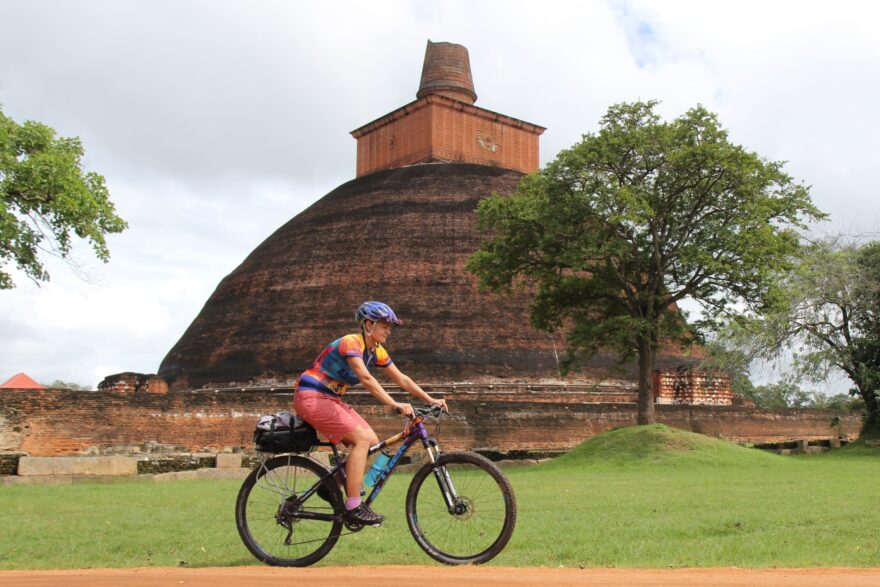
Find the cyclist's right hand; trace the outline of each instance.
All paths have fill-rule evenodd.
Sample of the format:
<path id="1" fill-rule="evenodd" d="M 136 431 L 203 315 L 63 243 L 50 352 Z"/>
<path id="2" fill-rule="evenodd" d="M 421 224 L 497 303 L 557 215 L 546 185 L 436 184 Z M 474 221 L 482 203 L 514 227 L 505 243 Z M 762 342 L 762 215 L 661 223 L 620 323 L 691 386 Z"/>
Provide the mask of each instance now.
<path id="1" fill-rule="evenodd" d="M 404 416 L 412 418 L 415 414 L 414 410 L 410 403 L 406 403 L 394 402 L 393 408 L 396 412 Z"/>

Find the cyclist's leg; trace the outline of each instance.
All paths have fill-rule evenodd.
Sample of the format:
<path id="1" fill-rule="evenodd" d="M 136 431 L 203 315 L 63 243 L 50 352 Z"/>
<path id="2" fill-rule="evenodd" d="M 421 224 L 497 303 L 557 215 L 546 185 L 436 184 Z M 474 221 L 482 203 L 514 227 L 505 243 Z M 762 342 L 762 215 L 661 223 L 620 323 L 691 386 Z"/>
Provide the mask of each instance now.
<path id="1" fill-rule="evenodd" d="M 377 435 L 369 425 L 364 422 L 342 438 L 350 448 L 346 464 L 346 493 L 349 498 L 360 497 L 360 492 L 366 467 L 366 463 L 370 446 L 379 442 Z"/>
<path id="2" fill-rule="evenodd" d="M 296 390 L 294 404 L 297 414 L 314 427 L 334 444 L 343 443 L 352 450 L 347 458 L 346 471 L 346 490 L 349 497 L 359 496 L 369 448 L 373 444 L 378 443 L 378 438 L 368 423 L 350 406 L 337 397 L 310 390 Z"/>
<path id="3" fill-rule="evenodd" d="M 349 435 L 359 426 L 371 430 L 369 425 L 352 407 L 345 403 L 338 397 L 312 390 L 305 389 L 296 391 L 294 395 L 294 408 L 297 414 L 333 443 L 338 444 L 346 440 Z"/>
<path id="4" fill-rule="evenodd" d="M 360 493 L 370 446 L 379 442 L 378 438 L 369 425 L 356 427 L 345 439 L 351 446 L 346 465 L 346 486 L 348 497 L 345 503 L 345 522 L 360 525 L 380 526 L 384 520 L 384 517 L 372 511 L 366 503 L 362 503 Z"/>

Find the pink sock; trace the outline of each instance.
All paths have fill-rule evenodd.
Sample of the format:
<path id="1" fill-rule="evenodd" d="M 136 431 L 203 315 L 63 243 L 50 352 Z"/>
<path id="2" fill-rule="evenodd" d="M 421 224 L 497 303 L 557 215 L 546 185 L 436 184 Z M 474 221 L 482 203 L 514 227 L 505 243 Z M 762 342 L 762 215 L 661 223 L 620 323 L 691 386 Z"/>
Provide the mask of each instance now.
<path id="1" fill-rule="evenodd" d="M 346 510 L 352 510 L 358 507 L 361 503 L 361 498 L 358 494 L 357 496 L 348 497 L 346 500 L 345 505 Z"/>

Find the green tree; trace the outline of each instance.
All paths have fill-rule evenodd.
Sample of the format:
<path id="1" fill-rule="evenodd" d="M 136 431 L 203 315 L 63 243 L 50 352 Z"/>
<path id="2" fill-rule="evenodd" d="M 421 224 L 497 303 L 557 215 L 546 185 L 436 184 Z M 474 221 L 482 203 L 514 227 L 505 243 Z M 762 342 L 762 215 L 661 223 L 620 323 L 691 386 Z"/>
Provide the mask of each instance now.
<path id="1" fill-rule="evenodd" d="M 854 412 L 865 413 L 865 404 L 861 397 L 842 393 L 831 396 L 825 396 L 822 402 L 817 401 L 814 403 L 815 407 Z"/>
<path id="2" fill-rule="evenodd" d="M 35 282 L 46 281 L 50 278 L 40 258 L 41 253 L 57 256 L 68 261 L 74 235 L 89 242 L 98 258 L 105 262 L 110 258 L 105 238 L 106 234 L 122 232 L 127 226 L 126 222 L 117 216 L 103 177 L 97 173 L 84 171 L 81 162 L 84 152 L 79 139 L 58 137 L 53 129 L 37 122 L 27 121 L 20 125 L 0 111 L 0 290 L 15 287 L 11 274 L 3 269 L 12 262 Z"/>
<path id="3" fill-rule="evenodd" d="M 699 105 L 669 123 L 660 120 L 653 101 L 613 105 L 602 119 L 598 133 L 584 135 L 582 141 L 561 153 L 542 171 L 525 177 L 512 197 L 493 196 L 481 202 L 478 211 L 481 227 L 492 235 L 469 260 L 468 269 L 477 275 L 482 286 L 501 292 L 521 283 L 534 289 L 530 318 L 535 327 L 551 330 L 563 327 L 567 334 L 567 366 L 571 366 L 602 348 L 618 351 L 622 359 L 638 357 L 638 422 L 655 422 L 652 380 L 656 355 L 662 341 L 688 343 L 714 321 L 714 317 L 761 303 L 775 269 L 783 267 L 800 242 L 794 229 L 802 226 L 802 217 L 818 218 L 823 215 L 812 205 L 807 189 L 782 171 L 783 163 L 770 161 L 731 143 L 716 116 Z M 703 318 L 688 327 L 676 307 L 684 299 L 695 300 L 704 309 Z"/>
<path id="4" fill-rule="evenodd" d="M 75 391 L 92 391 L 93 389 L 88 386 L 79 384 L 72 382 L 66 382 L 62 380 L 54 380 L 53 382 L 47 385 L 47 387 L 55 389 L 65 389 Z"/>
<path id="5" fill-rule="evenodd" d="M 754 401 L 757 407 L 770 409 L 779 408 L 796 408 L 813 407 L 814 397 L 811 393 L 802 391 L 796 382 L 783 380 L 772 384 L 760 385 L 755 387 L 750 398 Z"/>
<path id="6" fill-rule="evenodd" d="M 792 368 L 796 375 L 812 381 L 822 381 L 834 370 L 843 372 L 854 385 L 849 393 L 861 397 L 865 411 L 864 434 L 880 433 L 880 276 L 880 242 L 873 242 L 861 247 L 840 243 L 832 239 L 816 242 L 806 247 L 794 265 L 777 276 L 767 305 L 759 315 L 733 326 L 728 338 L 755 357 L 771 360 L 790 354 L 794 357 Z"/>
<path id="7" fill-rule="evenodd" d="M 46 386 L 53 389 L 68 389 L 72 391 L 95 391 L 87 385 L 81 385 L 78 383 L 74 383 L 70 381 L 64 381 L 60 379 L 56 379 L 56 380 Z"/>

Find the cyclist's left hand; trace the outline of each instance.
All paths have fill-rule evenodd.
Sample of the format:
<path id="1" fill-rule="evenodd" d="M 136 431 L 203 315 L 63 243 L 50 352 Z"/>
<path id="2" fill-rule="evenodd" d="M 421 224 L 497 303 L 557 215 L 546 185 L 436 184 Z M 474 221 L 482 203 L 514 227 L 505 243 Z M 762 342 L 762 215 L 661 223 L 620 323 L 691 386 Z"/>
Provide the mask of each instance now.
<path id="1" fill-rule="evenodd" d="M 400 414 L 404 416 L 412 418 L 415 414 L 414 410 L 410 403 L 405 403 L 395 402 L 393 408 Z"/>
<path id="2" fill-rule="evenodd" d="M 449 413 L 449 409 L 448 407 L 445 399 L 433 399 L 432 402 L 433 405 L 437 405 L 441 406 L 444 412 Z"/>

